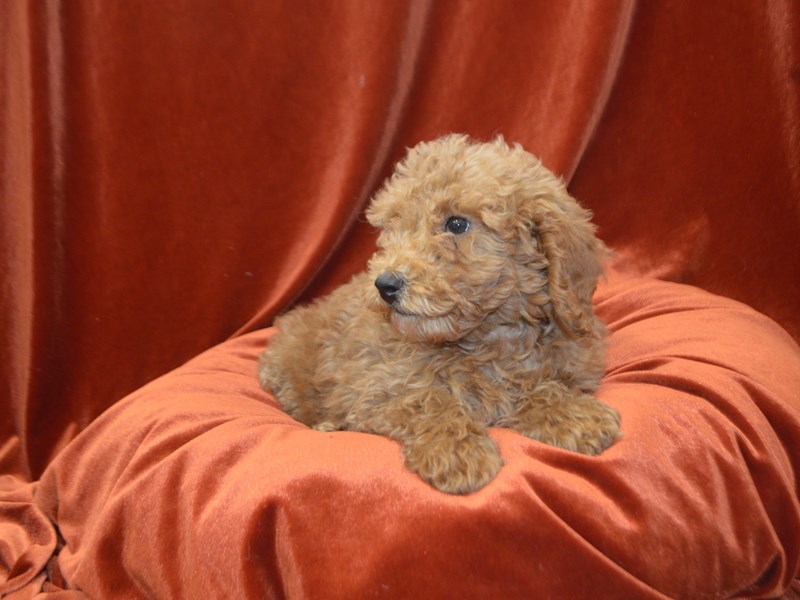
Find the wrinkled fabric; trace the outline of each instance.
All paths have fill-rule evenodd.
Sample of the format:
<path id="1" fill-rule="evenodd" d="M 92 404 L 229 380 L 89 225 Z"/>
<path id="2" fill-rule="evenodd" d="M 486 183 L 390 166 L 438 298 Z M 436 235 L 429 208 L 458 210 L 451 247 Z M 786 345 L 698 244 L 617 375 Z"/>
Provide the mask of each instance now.
<path id="1" fill-rule="evenodd" d="M 800 340 L 800 8 L 790 0 L 679 2 L 506 0 L 502 2 L 407 0 L 292 3 L 275 0 L 192 0 L 113 2 L 94 0 L 0 2 L 0 573 L 0 594 L 113 594 L 133 580 L 137 595 L 184 593 L 207 579 L 230 581 L 237 563 L 242 594 L 255 594 L 257 578 L 277 595 L 321 589 L 332 563 L 341 573 L 343 593 L 361 588 L 396 596 L 412 565 L 440 557 L 415 583 L 472 576 L 433 551 L 463 547 L 466 565 L 506 566 L 508 551 L 550 548 L 533 589 L 579 593 L 576 570 L 632 596 L 692 590 L 710 596 L 780 594 L 796 569 L 796 425 L 795 348 L 770 326 L 722 318 L 643 292 L 663 280 L 694 285 L 674 289 L 694 300 L 697 287 L 745 303 Z M 257 421 L 271 405 L 242 381 L 222 394 L 216 387 L 232 350 L 241 377 L 276 313 L 325 293 L 363 268 L 375 238 L 360 212 L 407 146 L 454 130 L 485 139 L 501 134 L 538 155 L 594 213 L 601 237 L 616 250 L 614 268 L 634 286 L 618 308 L 652 315 L 615 333 L 637 331 L 630 355 L 653 394 L 625 391 L 640 375 L 608 373 L 603 389 L 623 412 L 638 399 L 658 418 L 664 402 L 682 422 L 653 428 L 644 409 L 633 411 L 622 450 L 640 425 L 652 437 L 633 481 L 651 491 L 675 475 L 662 506 L 648 494 L 621 530 L 614 500 L 635 498 L 628 486 L 579 482 L 559 460 L 513 481 L 489 520 L 510 540 L 496 549 L 466 545 L 468 531 L 482 541 L 486 521 L 467 522 L 475 497 L 458 509 L 422 494 L 397 514 L 424 527 L 370 530 L 371 537 L 406 549 L 424 533 L 465 532 L 421 544 L 415 554 L 354 551 L 357 532 L 327 524 L 326 546 L 341 538 L 341 554 L 321 555 L 302 519 L 317 491 L 337 499 L 328 516 L 336 524 L 348 523 L 340 506 L 397 508 L 396 483 L 365 483 L 348 468 L 365 457 L 396 469 L 396 447 L 385 440 L 340 437 L 332 447 L 312 445 L 276 412 L 274 428 L 253 425 L 253 439 L 289 436 L 299 456 L 330 452 L 344 482 L 245 445 L 238 435 L 244 394 Z M 209 534 L 195 558 L 175 549 L 202 530 L 199 518 L 167 499 L 177 481 L 200 516 L 231 525 L 239 513 L 270 534 L 253 571 L 229 556 L 217 564 L 202 557 L 222 542 Z M 121 468 L 154 416 L 142 407 L 163 404 L 163 448 L 129 472 Z M 599 522 L 564 520 L 565 496 L 539 497 L 539 476 L 586 502 L 582 510 L 612 515 L 606 540 Z M 218 419 L 237 424 L 207 437 L 209 397 L 223 394 L 228 405 Z M 613 544 L 645 539 L 660 576 Z M 247 460 L 254 458 L 286 477 L 267 489 Z M 146 540 L 161 552 L 152 565 L 129 557 Z M 678 525 L 693 519 L 716 541 L 699 541 Z M 161 496 L 135 469 L 153 467 L 160 474 Z M 690 574 L 670 554 L 684 549 L 697 559 Z M 201 477 L 203 468 L 225 471 L 221 490 Z M 246 528 L 225 547 L 239 558 L 248 539 Z M 161 525 L 139 528 L 143 500 Z M 520 523 L 512 518 L 534 495 L 540 504 Z M 194 452 L 211 439 L 226 459 Z M 755 529 L 727 528 L 734 514 Z M 186 441 L 188 455 L 175 454 L 172 438 Z M 687 343 L 664 359 L 667 341 Z M 660 448 L 670 439 L 660 463 L 647 453 Z M 496 431 L 507 453 L 519 447 Z M 181 365 L 215 345 L 209 358 Z M 200 363 L 211 380 L 190 371 Z M 103 446 L 101 430 L 118 437 Z M 124 495 L 144 484 L 143 496 Z M 612 313 L 618 323 L 636 316 Z"/>
<path id="2" fill-rule="evenodd" d="M 621 278 L 600 289 L 596 307 L 612 330 L 608 370 L 597 396 L 621 412 L 625 437 L 598 457 L 589 457 L 543 445 L 508 429 L 491 430 L 506 463 L 495 481 L 473 495 L 458 497 L 437 492 L 404 467 L 399 445 L 384 437 L 350 432 L 320 433 L 291 420 L 254 380 L 255 362 L 272 330 L 257 331 L 222 344 L 130 395 L 95 421 L 52 462 L 38 483 L 33 503 L 41 516 L 58 523 L 63 542 L 56 564 L 67 583 L 96 598 L 287 597 L 411 597 L 706 598 L 777 595 L 790 584 L 800 562 L 800 508 L 794 475 L 800 467 L 800 402 L 786 403 L 800 387 L 800 349 L 778 325 L 743 305 L 679 284 Z M 44 554 L 27 571 L 33 575 L 47 558 Z"/>

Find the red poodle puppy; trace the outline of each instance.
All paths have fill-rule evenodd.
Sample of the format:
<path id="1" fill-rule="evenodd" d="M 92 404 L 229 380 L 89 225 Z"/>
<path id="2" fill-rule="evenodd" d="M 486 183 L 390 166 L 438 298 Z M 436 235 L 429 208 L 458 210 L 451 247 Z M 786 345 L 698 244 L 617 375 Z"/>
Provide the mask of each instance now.
<path id="1" fill-rule="evenodd" d="M 608 250 L 596 237 L 590 214 L 568 194 L 562 182 L 520 146 L 510 147 L 500 138 L 488 143 L 476 143 L 461 135 L 452 135 L 413 147 L 366 211 L 370 223 L 381 230 L 367 273 L 361 274 L 326 298 L 282 316 L 259 365 L 260 383 L 276 396 L 290 416 L 323 432 L 344 429 L 385 435 L 400 442 L 407 466 L 436 488 L 452 494 L 472 493 L 492 480 L 502 465 L 501 455 L 486 430 L 489 426 L 507 427 L 542 442 L 585 454 L 599 454 L 620 436 L 618 413 L 592 396 L 604 371 L 605 328 L 594 314 L 591 301 Z"/>

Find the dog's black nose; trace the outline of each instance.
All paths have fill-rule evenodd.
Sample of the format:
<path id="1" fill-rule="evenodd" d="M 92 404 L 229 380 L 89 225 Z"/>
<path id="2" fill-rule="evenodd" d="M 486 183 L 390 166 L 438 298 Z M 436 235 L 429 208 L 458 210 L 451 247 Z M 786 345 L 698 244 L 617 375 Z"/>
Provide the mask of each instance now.
<path id="1" fill-rule="evenodd" d="M 390 305 L 394 304 L 397 300 L 401 291 L 405 285 L 404 279 L 396 274 L 386 272 L 378 276 L 375 281 L 375 285 L 379 292 L 381 297 L 386 303 Z"/>

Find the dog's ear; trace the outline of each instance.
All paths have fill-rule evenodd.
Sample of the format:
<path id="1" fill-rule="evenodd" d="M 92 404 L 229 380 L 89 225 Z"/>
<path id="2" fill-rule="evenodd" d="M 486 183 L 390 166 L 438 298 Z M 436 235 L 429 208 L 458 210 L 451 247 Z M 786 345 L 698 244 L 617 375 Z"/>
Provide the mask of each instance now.
<path id="1" fill-rule="evenodd" d="M 538 198 L 534 205 L 530 221 L 533 235 L 546 258 L 547 288 L 553 319 L 567 337 L 582 337 L 590 334 L 595 330 L 592 300 L 599 276 L 603 274 L 603 264 L 610 252 L 603 242 L 595 236 L 595 227 L 591 221 L 591 213 L 579 205 L 559 183 L 558 187 L 545 197 Z"/>
<path id="2" fill-rule="evenodd" d="M 498 179 L 503 189 L 498 195 L 498 204 L 504 205 L 500 211 L 495 206 L 484 212 L 483 219 L 489 228 L 514 237 L 519 290 L 523 298 L 522 317 L 527 320 L 535 320 L 544 316 L 552 320 L 566 336 L 574 338 L 593 334 L 596 328 L 592 304 L 592 297 L 610 251 L 596 236 L 591 213 L 570 196 L 563 182 L 544 166 L 540 160 L 517 144 L 509 146 L 500 136 L 490 143 L 495 165 L 503 170 Z"/>
<path id="3" fill-rule="evenodd" d="M 555 323 L 566 336 L 573 338 L 591 335 L 596 329 L 591 300 L 599 277 L 603 272 L 603 265 L 611 252 L 596 236 L 591 213 L 570 196 L 563 183 L 529 154 L 517 196 L 515 210 L 518 262 L 526 267 L 520 270 L 520 290 L 526 300 L 527 318 L 535 318 L 543 313 Z"/>

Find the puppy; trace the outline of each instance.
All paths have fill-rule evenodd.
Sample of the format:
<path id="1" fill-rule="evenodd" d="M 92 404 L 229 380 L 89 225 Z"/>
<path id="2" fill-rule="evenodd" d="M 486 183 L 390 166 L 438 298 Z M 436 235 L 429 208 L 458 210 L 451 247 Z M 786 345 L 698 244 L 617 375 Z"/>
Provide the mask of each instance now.
<path id="1" fill-rule="evenodd" d="M 367 219 L 381 232 L 367 270 L 316 303 L 292 310 L 275 321 L 278 329 L 259 361 L 260 385 L 274 394 L 291 417 L 321 431 L 350 430 L 386 435 L 401 444 L 406 465 L 438 490 L 456 495 L 477 491 L 494 478 L 504 462 L 487 432 L 489 426 L 510 428 L 539 441 L 583 454 L 599 454 L 620 436 L 618 413 L 592 396 L 604 371 L 605 328 L 594 314 L 591 301 L 608 250 L 596 236 L 590 213 L 570 197 L 561 181 L 518 145 L 511 147 L 501 139 L 479 144 L 462 135 L 452 135 L 413 147 L 367 209 Z"/>

